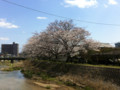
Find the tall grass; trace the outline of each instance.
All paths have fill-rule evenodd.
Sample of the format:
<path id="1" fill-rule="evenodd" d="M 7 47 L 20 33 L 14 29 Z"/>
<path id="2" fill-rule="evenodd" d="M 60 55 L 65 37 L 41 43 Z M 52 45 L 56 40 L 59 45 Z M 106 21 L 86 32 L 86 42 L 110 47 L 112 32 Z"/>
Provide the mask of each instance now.
<path id="1" fill-rule="evenodd" d="M 69 75 L 65 75 L 58 77 L 58 79 L 64 81 L 64 82 L 68 82 L 68 81 L 72 83 L 74 83 L 78 86 L 84 89 L 85 90 L 120 90 L 120 87 L 119 87 L 116 85 L 110 82 L 103 81 L 101 78 L 97 78 L 96 80 L 96 78 L 94 79 L 90 78 L 89 75 L 84 76 L 78 75 L 71 75 L 67 74 Z"/>

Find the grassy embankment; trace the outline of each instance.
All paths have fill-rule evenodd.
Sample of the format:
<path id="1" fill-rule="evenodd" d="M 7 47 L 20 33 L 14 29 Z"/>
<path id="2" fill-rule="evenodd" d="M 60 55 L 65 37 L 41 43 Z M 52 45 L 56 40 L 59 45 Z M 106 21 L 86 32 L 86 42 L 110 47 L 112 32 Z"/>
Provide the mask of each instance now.
<path id="1" fill-rule="evenodd" d="M 112 66 L 96 65 L 80 64 L 75 64 L 67 63 L 69 64 L 58 62 L 42 61 L 25 61 L 25 65 L 23 70 L 21 71 L 24 73 L 25 77 L 30 78 L 34 80 L 40 81 L 41 83 L 41 81 L 45 83 L 49 83 L 53 82 L 51 83 L 63 84 L 73 87 L 76 89 L 81 90 L 119 90 L 119 87 L 111 82 L 107 82 L 100 78 L 91 78 L 89 73 L 83 75 L 82 73 L 84 73 L 84 70 L 80 71 L 76 69 L 79 69 L 79 66 L 85 66 L 94 67 L 111 68 L 120 68 L 117 66 Z"/>
<path id="2" fill-rule="evenodd" d="M 0 61 L 0 65 L 3 66 L 0 70 L 3 71 L 10 71 L 19 70 L 23 69 L 23 61 L 16 62 L 16 61 L 12 64 L 11 65 L 10 61 L 6 61 L 8 60 L 1 62 Z"/>
<path id="3" fill-rule="evenodd" d="M 37 76 L 36 79 L 32 77 L 33 75 L 33 73 L 30 73 L 34 70 L 33 69 L 30 71 L 29 71 L 31 67 L 30 65 L 29 67 L 27 63 L 30 62 L 28 61 L 23 62 L 25 61 L 15 62 L 12 64 L 10 62 L 10 61 L 5 60 L 7 61 L 0 62 L 0 66 L 2 66 L 0 69 L 2 71 L 10 71 L 21 70 L 24 74 L 25 77 L 31 79 L 32 84 L 42 87 L 46 89 L 49 89 L 56 90 L 56 88 L 59 90 L 75 90 L 73 88 L 69 87 L 66 86 L 62 84 L 63 85 L 59 84 L 61 85 L 57 85 L 56 83 L 50 81 L 56 80 L 55 81 L 57 80 L 54 78 L 46 77 L 48 76 L 43 73 L 42 74 L 41 78 L 42 77 L 41 81 L 39 77 L 41 76 Z M 24 71 L 25 69 L 22 68 L 26 68 L 26 66 L 28 70 Z M 46 79 L 47 80 L 49 79 L 49 83 L 48 81 L 46 83 Z M 27 67 L 26 65 L 27 64 Z"/>
<path id="4" fill-rule="evenodd" d="M 94 78 L 96 79 L 91 78 L 89 73 L 84 75 L 80 74 L 85 70 L 79 72 L 82 72 L 80 73 L 79 74 L 78 70 L 75 70 L 80 66 L 98 67 L 101 68 L 115 68 L 120 69 L 120 67 L 118 66 L 111 66 L 99 65 L 81 64 L 63 63 L 59 62 L 41 61 L 25 61 L 24 63 L 22 62 L 16 62 L 12 64 L 11 65 L 10 61 L 6 61 L 4 62 L 0 62 L 0 65 L 5 65 L 6 67 L 0 69 L 4 71 L 9 71 L 18 70 L 22 69 L 22 71 L 24 74 L 24 76 L 30 79 L 34 80 L 34 83 L 41 86 L 45 87 L 47 89 L 51 89 L 51 87 L 59 88 L 59 86 L 65 85 L 73 87 L 74 89 L 83 90 L 117 90 L 118 88 L 119 87 L 115 85 L 111 82 L 105 82 L 103 79 L 99 78 Z M 73 90 L 72 88 L 69 90 Z M 43 83 L 40 83 L 41 82 Z"/>
<path id="5" fill-rule="evenodd" d="M 120 66 L 110 65 L 98 65 L 86 64 L 78 64 L 76 65 L 87 66 L 95 67 L 99 67 L 102 68 L 100 67 L 107 68 L 111 68 L 120 69 Z"/>

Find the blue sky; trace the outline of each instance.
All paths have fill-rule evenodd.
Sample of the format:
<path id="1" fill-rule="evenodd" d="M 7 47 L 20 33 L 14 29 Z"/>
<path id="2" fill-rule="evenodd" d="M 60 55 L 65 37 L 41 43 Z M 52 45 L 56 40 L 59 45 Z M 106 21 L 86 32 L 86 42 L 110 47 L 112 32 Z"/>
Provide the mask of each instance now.
<path id="1" fill-rule="evenodd" d="M 38 10 L 53 14 L 70 18 L 75 19 L 77 19 L 75 20 L 73 20 L 75 25 L 81 27 L 85 28 L 87 30 L 91 33 L 91 36 L 90 37 L 98 41 L 108 43 L 113 43 L 118 42 L 120 41 L 120 0 L 7 0 L 18 4 Z M 44 13 L 37 12 L 30 10 L 17 6 L 7 3 L 2 0 L 0 0 L 0 44 L 5 43 L 9 43 L 16 42 L 20 44 L 20 49 L 21 51 L 22 47 L 33 34 L 35 32 L 40 32 L 44 30 L 50 22 L 52 22 L 56 20 L 68 20 L 63 18 L 48 15 Z M 118 24 L 119 26 L 109 25 L 105 25 L 95 24 L 77 21 L 76 20 L 80 20 L 93 22 L 111 24 Z"/>

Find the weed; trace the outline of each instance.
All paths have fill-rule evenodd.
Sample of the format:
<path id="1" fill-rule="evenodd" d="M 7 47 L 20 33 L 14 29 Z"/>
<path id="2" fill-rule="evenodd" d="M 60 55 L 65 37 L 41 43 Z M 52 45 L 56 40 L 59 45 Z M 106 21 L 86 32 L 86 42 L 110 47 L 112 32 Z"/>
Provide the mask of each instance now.
<path id="1" fill-rule="evenodd" d="M 88 86 L 87 86 L 83 89 L 86 90 L 94 90 L 94 89 Z"/>
<path id="2" fill-rule="evenodd" d="M 51 89 L 51 87 L 50 86 L 46 86 L 46 89 Z"/>

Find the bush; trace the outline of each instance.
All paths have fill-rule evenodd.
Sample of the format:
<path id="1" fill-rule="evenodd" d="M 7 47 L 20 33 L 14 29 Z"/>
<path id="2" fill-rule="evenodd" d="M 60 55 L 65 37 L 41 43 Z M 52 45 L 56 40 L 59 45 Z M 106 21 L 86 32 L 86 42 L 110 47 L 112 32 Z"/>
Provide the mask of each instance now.
<path id="1" fill-rule="evenodd" d="M 23 72 L 25 77 L 28 78 L 32 78 L 33 74 L 34 73 L 28 70 L 24 71 L 25 72 L 21 71 Z"/>
<path id="2" fill-rule="evenodd" d="M 46 80 L 50 77 L 46 74 L 48 73 L 42 72 L 38 72 L 37 75 L 41 77 L 43 80 Z"/>

